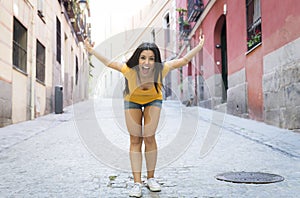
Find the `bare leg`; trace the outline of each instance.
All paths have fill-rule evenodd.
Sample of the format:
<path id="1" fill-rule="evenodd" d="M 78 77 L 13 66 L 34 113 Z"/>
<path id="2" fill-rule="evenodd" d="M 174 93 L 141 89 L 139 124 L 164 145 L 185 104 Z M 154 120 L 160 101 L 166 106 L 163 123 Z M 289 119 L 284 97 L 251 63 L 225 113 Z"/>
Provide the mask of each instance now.
<path id="1" fill-rule="evenodd" d="M 157 160 L 157 146 L 155 137 L 155 133 L 158 125 L 160 116 L 161 108 L 154 106 L 149 106 L 145 108 L 144 113 L 144 136 L 145 150 L 145 154 L 147 170 L 147 178 L 153 178 L 154 176 L 155 169 Z"/>
<path id="2" fill-rule="evenodd" d="M 141 183 L 141 178 L 142 160 L 142 156 L 141 149 L 143 140 L 142 133 L 142 118 L 143 114 L 141 110 L 139 109 L 127 109 L 129 110 L 125 110 L 125 118 L 127 127 L 130 134 L 130 158 L 132 171 L 134 179 L 134 183 L 135 182 Z"/>

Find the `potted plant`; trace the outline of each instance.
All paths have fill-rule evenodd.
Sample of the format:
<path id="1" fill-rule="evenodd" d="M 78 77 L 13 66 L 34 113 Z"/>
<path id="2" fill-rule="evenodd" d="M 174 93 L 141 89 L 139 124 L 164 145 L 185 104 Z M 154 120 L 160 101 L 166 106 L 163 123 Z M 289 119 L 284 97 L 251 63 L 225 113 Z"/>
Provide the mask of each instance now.
<path id="1" fill-rule="evenodd" d="M 183 25 L 183 30 L 189 30 L 190 29 L 190 25 L 188 21 L 183 21 L 182 27 Z"/>
<path id="2" fill-rule="evenodd" d="M 247 43 L 248 49 L 250 49 L 256 45 L 261 42 L 261 31 L 257 30 L 256 30 L 254 34 L 251 35 L 248 39 Z"/>
<path id="3" fill-rule="evenodd" d="M 180 24 L 184 22 L 184 16 L 186 12 L 187 14 L 187 10 L 183 8 L 177 8 L 176 10 L 179 14 L 178 23 Z"/>
<path id="4" fill-rule="evenodd" d="M 178 15 L 183 16 L 187 11 L 187 9 L 183 8 L 177 8 L 176 11 L 180 14 Z"/>

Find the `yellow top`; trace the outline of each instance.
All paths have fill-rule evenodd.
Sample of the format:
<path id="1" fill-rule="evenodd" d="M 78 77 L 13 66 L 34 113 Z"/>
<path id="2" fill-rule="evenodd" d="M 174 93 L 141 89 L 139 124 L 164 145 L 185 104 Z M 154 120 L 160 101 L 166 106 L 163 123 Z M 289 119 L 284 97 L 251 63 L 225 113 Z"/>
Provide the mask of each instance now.
<path id="1" fill-rule="evenodd" d="M 122 73 L 128 81 L 129 93 L 123 98 L 127 101 L 128 101 L 140 104 L 145 104 L 151 102 L 155 100 L 162 100 L 163 98 L 161 88 L 161 82 L 158 83 L 158 93 L 156 90 L 154 84 L 153 85 L 151 89 L 145 90 L 140 89 L 137 85 L 137 74 L 135 70 L 131 68 L 128 67 L 127 64 L 124 64 L 121 70 Z M 171 68 L 167 65 L 165 63 L 162 72 L 162 78 L 163 78 L 167 75 Z"/>

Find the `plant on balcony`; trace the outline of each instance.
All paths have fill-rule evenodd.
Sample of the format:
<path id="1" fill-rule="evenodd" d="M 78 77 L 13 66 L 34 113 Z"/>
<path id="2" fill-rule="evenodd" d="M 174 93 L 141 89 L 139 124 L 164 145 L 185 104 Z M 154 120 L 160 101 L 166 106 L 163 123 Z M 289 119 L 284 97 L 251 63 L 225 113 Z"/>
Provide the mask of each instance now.
<path id="1" fill-rule="evenodd" d="M 187 10 L 183 8 L 177 8 L 176 10 L 179 14 L 178 23 L 181 24 L 184 22 L 184 16 L 186 16 Z"/>
<path id="2" fill-rule="evenodd" d="M 187 21 L 183 21 L 182 25 L 184 30 L 189 29 L 190 29 L 190 23 Z"/>
<path id="3" fill-rule="evenodd" d="M 186 13 L 187 11 L 187 9 L 183 8 L 177 8 L 176 11 L 179 12 L 179 15 L 182 15 Z"/>
<path id="4" fill-rule="evenodd" d="M 248 49 L 250 49 L 254 47 L 256 45 L 261 42 L 261 32 L 262 31 L 256 30 L 254 34 L 253 34 L 248 38 L 248 42 L 247 43 Z"/>
<path id="5" fill-rule="evenodd" d="M 190 25 L 188 21 L 186 20 L 187 14 L 187 9 L 183 8 L 177 8 L 176 10 L 179 14 L 178 22 L 179 26 L 179 29 L 181 32 L 184 31 L 186 32 L 187 31 L 190 29 Z"/>

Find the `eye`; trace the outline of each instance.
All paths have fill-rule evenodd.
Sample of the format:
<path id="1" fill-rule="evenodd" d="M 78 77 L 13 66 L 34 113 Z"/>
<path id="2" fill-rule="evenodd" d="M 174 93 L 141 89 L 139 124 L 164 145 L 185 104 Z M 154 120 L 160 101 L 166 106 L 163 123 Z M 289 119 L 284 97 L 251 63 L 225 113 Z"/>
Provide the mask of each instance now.
<path id="1" fill-rule="evenodd" d="M 140 59 L 145 60 L 147 58 L 145 56 L 141 56 Z"/>
<path id="2" fill-rule="evenodd" d="M 154 61 L 156 59 L 154 57 L 150 57 L 149 60 Z"/>

